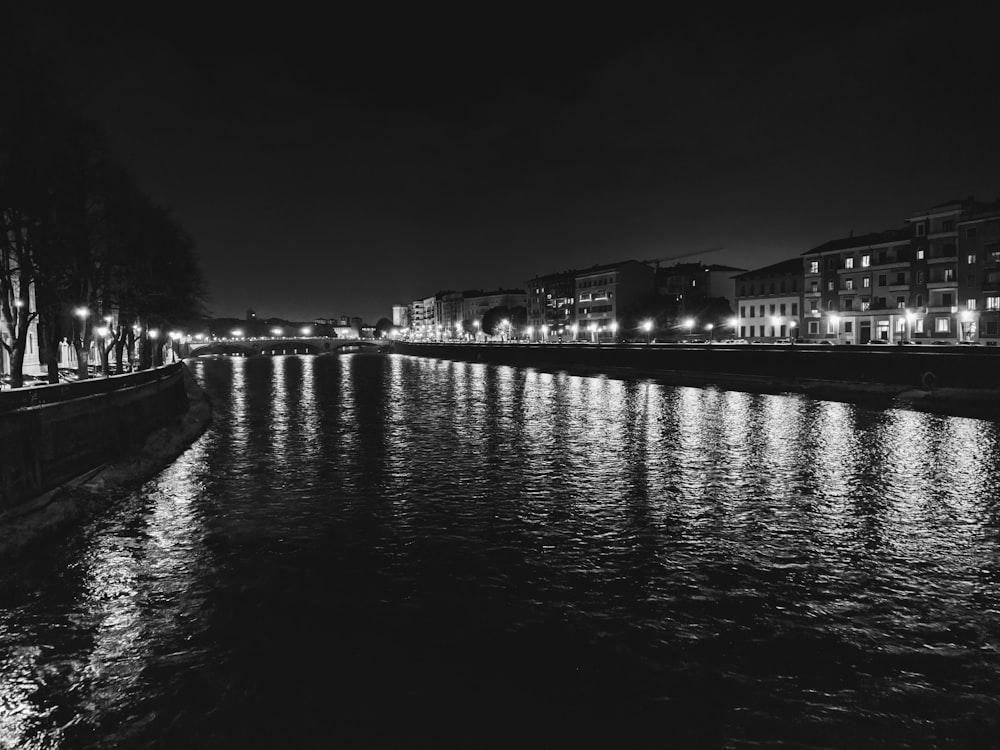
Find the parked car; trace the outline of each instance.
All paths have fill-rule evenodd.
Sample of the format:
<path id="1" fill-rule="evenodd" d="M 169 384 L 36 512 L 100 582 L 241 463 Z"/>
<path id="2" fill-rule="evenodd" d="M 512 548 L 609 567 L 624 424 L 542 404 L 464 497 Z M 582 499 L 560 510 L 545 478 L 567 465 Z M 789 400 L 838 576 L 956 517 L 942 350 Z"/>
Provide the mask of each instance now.
<path id="1" fill-rule="evenodd" d="M 872 339 L 867 342 L 868 345 L 887 345 L 890 343 L 886 340 L 882 339 Z"/>

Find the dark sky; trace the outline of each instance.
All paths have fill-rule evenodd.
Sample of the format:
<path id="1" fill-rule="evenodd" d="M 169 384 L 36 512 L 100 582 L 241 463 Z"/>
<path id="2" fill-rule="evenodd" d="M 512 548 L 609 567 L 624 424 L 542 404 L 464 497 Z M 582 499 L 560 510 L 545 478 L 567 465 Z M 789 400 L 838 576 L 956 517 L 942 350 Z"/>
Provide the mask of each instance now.
<path id="1" fill-rule="evenodd" d="M 832 238 L 897 226 L 911 212 L 956 197 L 996 198 L 1000 193 L 998 46 L 987 18 L 920 11 L 850 14 L 848 6 L 768 16 L 711 9 L 670 14 L 669 21 L 621 11 L 548 13 L 500 6 L 468 13 L 400 12 L 388 4 L 367 12 L 342 12 L 329 3 L 323 15 L 286 3 L 225 13 L 202 5 L 165 4 L 155 17 L 144 3 L 115 15 L 81 3 L 77 11 L 48 10 L 44 27 L 56 38 L 89 114 L 106 128 L 112 148 L 152 195 L 170 208 L 194 237 L 209 284 L 213 314 L 240 316 L 251 306 L 261 315 L 301 319 L 348 314 L 373 322 L 392 306 L 439 290 L 520 286 L 533 275 L 632 258 L 652 258 L 725 247 L 691 259 L 752 268 L 788 258 Z"/>

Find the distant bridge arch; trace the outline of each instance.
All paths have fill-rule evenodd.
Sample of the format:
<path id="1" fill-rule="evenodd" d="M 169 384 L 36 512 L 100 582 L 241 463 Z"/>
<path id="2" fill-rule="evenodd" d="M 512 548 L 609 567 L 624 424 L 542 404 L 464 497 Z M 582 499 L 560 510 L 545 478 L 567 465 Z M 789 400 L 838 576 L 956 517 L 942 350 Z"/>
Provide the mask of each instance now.
<path id="1" fill-rule="evenodd" d="M 272 356 L 288 354 L 311 354 L 338 353 L 352 351 L 380 351 L 387 348 L 387 343 L 378 340 L 324 337 L 262 337 L 260 338 L 227 338 L 201 342 L 191 342 L 189 350 L 190 356 L 215 355 L 219 354 L 235 356 L 255 356 L 259 355 Z"/>

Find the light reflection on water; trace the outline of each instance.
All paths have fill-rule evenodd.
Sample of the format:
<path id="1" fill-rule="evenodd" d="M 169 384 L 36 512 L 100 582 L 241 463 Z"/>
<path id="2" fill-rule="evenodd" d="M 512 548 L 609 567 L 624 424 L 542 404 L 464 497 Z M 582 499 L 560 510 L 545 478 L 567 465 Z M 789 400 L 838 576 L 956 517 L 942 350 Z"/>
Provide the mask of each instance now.
<path id="1" fill-rule="evenodd" d="M 361 355 L 198 360 L 191 367 L 215 399 L 216 417 L 207 434 L 165 472 L 85 526 L 69 541 L 17 566 L 0 580 L 0 745 L 7 747 L 297 746 L 324 736 L 354 746 L 406 745 L 431 738 L 447 742 L 480 728 L 478 745 L 508 745 L 532 721 L 562 740 L 668 733 L 675 744 L 791 744 L 848 747 L 882 736 L 902 745 L 962 743 L 996 729 L 1000 710 L 1000 566 L 996 423 L 903 411 L 880 412 L 793 396 L 760 395 L 406 357 Z"/>

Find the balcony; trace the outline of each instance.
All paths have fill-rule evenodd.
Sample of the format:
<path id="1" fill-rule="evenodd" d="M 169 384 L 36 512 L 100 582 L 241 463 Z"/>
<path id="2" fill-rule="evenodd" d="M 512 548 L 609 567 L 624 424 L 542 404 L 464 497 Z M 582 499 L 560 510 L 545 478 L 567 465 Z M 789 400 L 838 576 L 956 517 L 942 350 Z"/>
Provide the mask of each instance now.
<path id="1" fill-rule="evenodd" d="M 943 289 L 957 289 L 958 284 L 957 280 L 951 279 L 953 280 L 929 280 L 926 285 L 928 290 Z"/>

